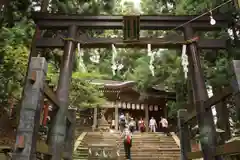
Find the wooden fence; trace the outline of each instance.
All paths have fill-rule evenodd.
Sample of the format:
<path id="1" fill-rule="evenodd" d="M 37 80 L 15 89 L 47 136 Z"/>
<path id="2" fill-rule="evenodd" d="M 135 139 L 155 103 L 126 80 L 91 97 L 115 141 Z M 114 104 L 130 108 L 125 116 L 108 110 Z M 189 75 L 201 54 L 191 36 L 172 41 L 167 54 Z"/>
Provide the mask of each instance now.
<path id="1" fill-rule="evenodd" d="M 222 92 L 213 96 L 205 101 L 201 102 L 195 102 L 194 106 L 201 105 L 202 108 L 203 106 L 202 112 L 204 113 L 198 113 L 195 111 L 191 113 L 188 113 L 186 109 L 180 109 L 178 112 L 178 129 L 181 145 L 180 143 L 181 151 L 181 160 L 199 159 L 202 158 L 204 159 L 204 149 L 199 151 L 190 151 L 194 148 L 191 147 L 191 136 L 192 132 L 189 131 L 191 131 L 193 126 L 192 123 L 198 119 L 197 125 L 198 125 L 200 130 L 199 116 L 197 119 L 197 115 L 201 114 L 201 118 L 204 118 L 204 115 L 207 115 L 207 112 L 211 111 L 212 106 L 219 107 L 226 107 L 226 105 L 216 105 L 219 103 L 226 101 L 226 99 L 231 98 L 229 97 L 234 97 L 236 101 L 239 96 L 240 90 L 240 60 L 233 60 L 231 72 L 233 73 L 232 78 L 231 85 L 222 89 Z M 240 141 L 236 137 L 235 140 L 231 141 L 226 141 L 221 144 L 218 143 L 217 147 L 213 147 L 212 159 L 215 159 L 216 157 L 220 157 L 220 159 L 226 159 L 239 160 L 240 158 Z M 240 107 L 238 103 L 235 104 L 236 109 Z M 200 138 L 200 143 L 202 144 L 204 140 Z M 216 135 L 219 136 L 219 133 L 216 132 Z M 201 136 L 201 131 L 200 134 Z"/>

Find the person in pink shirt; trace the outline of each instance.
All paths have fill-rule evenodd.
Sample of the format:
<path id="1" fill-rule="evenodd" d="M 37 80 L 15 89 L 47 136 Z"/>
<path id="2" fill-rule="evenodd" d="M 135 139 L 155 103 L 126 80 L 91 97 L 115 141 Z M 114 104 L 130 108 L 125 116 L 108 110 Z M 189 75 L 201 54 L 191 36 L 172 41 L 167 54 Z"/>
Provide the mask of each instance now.
<path id="1" fill-rule="evenodd" d="M 142 118 L 141 117 L 138 123 L 140 133 L 141 132 L 145 132 L 145 124 Z"/>

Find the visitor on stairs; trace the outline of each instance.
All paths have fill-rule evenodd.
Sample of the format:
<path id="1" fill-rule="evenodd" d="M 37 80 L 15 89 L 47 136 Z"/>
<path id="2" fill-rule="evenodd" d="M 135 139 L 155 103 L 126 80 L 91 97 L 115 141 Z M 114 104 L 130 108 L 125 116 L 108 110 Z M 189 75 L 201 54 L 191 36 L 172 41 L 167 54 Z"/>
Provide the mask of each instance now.
<path id="1" fill-rule="evenodd" d="M 123 132 L 123 130 L 126 124 L 126 119 L 124 114 L 122 112 L 119 117 L 119 123 L 120 131 Z"/>
<path id="2" fill-rule="evenodd" d="M 168 136 L 171 135 L 169 133 L 168 126 L 168 122 L 166 118 L 163 118 L 161 115 L 161 119 L 160 122 L 162 125 L 164 133 Z"/>
<path id="3" fill-rule="evenodd" d="M 125 153 L 125 156 L 127 160 L 131 160 L 131 155 L 132 139 L 132 134 L 130 130 L 128 125 L 125 125 L 125 127 L 121 135 L 121 137 L 123 140 L 124 149 Z"/>
<path id="4" fill-rule="evenodd" d="M 150 121 L 149 122 L 149 127 L 151 132 L 156 132 L 157 124 L 155 119 L 153 118 L 155 117 L 151 117 Z"/>
<path id="5" fill-rule="evenodd" d="M 144 132 L 145 130 L 145 124 L 142 118 L 141 117 L 138 123 L 139 129 L 140 132 Z"/>
<path id="6" fill-rule="evenodd" d="M 132 117 L 130 118 L 129 127 L 131 132 L 133 133 L 135 131 L 136 127 L 136 123 Z"/>

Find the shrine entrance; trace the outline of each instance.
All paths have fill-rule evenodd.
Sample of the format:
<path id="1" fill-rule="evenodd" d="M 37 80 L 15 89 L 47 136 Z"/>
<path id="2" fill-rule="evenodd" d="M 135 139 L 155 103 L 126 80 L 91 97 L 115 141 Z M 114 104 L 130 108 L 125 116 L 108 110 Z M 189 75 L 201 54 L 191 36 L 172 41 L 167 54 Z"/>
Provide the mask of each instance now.
<path id="1" fill-rule="evenodd" d="M 229 19 L 224 15 L 210 15 L 218 22 L 213 25 L 209 24 L 209 16 L 206 14 L 196 18 L 192 16 L 171 16 L 167 15 L 149 16 L 141 16 L 137 15 L 131 16 L 86 16 L 72 15 L 54 14 L 39 12 L 31 14 L 37 27 L 35 38 L 33 41 L 29 62 L 29 66 L 25 84 L 20 118 L 13 157 L 14 160 L 23 159 L 27 159 L 31 160 L 35 159 L 37 152 L 43 153 L 53 160 L 59 160 L 62 158 L 69 160 L 72 158 L 73 148 L 75 120 L 76 115 L 75 110 L 68 106 L 69 101 L 68 97 L 73 65 L 73 60 L 75 55 L 74 51 L 78 43 L 83 48 L 123 48 L 147 48 L 152 61 L 153 53 L 152 48 L 172 48 L 179 49 L 183 48 L 183 69 L 187 74 L 186 70 L 190 72 L 189 76 L 185 77 L 192 81 L 189 88 L 193 90 L 194 98 L 194 103 L 185 107 L 190 111 L 194 106 L 197 112 L 190 112 L 189 115 L 198 114 L 197 119 L 201 132 L 204 132 L 204 127 L 209 129 L 209 134 L 204 135 L 208 141 L 202 142 L 203 152 L 202 152 L 204 159 L 210 160 L 216 155 L 214 150 L 217 145 L 215 128 L 212 115 L 210 111 L 205 111 L 203 104 L 208 98 L 202 68 L 200 64 L 200 58 L 199 49 L 209 49 L 213 50 L 226 49 L 226 39 L 200 39 L 194 35 L 198 31 L 212 31 L 226 29 L 229 25 Z M 44 57 L 38 57 L 37 48 L 47 48 L 51 49 L 58 48 L 64 49 L 63 60 L 61 66 L 58 87 L 56 93 L 45 83 L 47 67 L 47 63 Z M 50 100 L 54 105 L 51 123 L 51 131 L 48 135 L 48 141 L 40 143 L 38 139 L 39 122 L 40 112 L 42 108 L 41 102 L 44 96 Z M 93 29 L 123 29 L 123 38 L 101 38 L 91 37 L 85 38 L 79 35 L 79 30 L 90 30 Z M 158 38 L 140 37 L 140 30 L 175 30 L 182 31 L 185 36 L 176 36 L 172 39 L 162 38 Z M 149 101 L 144 104 L 145 118 L 151 115 L 160 116 L 152 111 L 149 112 L 149 105 L 159 105 L 153 104 Z M 47 37 L 50 35 L 37 36 L 40 31 L 52 30 L 56 36 Z M 181 131 L 181 147 L 186 149 L 189 147 L 184 147 L 185 143 L 184 138 L 186 132 Z M 195 159 L 193 158 L 186 158 L 188 151 L 182 153 L 183 159 Z M 115 107 L 115 115 L 117 115 L 118 107 Z M 150 68 L 153 75 L 153 63 Z M 185 118 L 181 113 L 181 119 Z"/>
<path id="2" fill-rule="evenodd" d="M 156 89 L 152 88 L 148 88 L 145 93 L 141 93 L 134 89 L 136 82 L 130 81 L 120 82 L 122 81 L 99 80 L 95 80 L 91 83 L 101 86 L 99 90 L 104 93 L 104 95 L 107 100 L 107 102 L 101 106 L 98 107 L 99 111 L 96 111 L 94 115 L 95 117 L 94 127 L 92 128 L 98 127 L 102 128 L 97 121 L 97 115 L 101 109 L 105 110 L 104 117 L 109 125 L 114 129 L 118 130 L 119 115 L 122 113 L 127 114 L 132 117 L 137 121 L 142 117 L 144 121 L 147 126 L 152 115 L 158 122 L 162 116 L 167 118 L 167 110 L 166 101 L 176 101 L 176 93 L 172 92 L 166 91 L 162 88 Z M 143 94 L 144 94 L 145 98 L 142 98 Z"/>

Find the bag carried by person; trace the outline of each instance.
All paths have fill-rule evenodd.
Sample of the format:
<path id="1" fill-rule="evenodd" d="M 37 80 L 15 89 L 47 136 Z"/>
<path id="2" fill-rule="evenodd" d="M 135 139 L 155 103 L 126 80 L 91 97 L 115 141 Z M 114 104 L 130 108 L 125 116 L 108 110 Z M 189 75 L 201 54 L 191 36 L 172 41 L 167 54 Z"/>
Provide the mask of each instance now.
<path id="1" fill-rule="evenodd" d="M 125 116 L 122 115 L 118 118 L 120 119 L 120 123 L 123 124 L 126 122 Z"/>
<path id="2" fill-rule="evenodd" d="M 125 136 L 125 142 L 130 145 L 132 144 L 132 137 L 130 132 L 127 132 Z"/>

